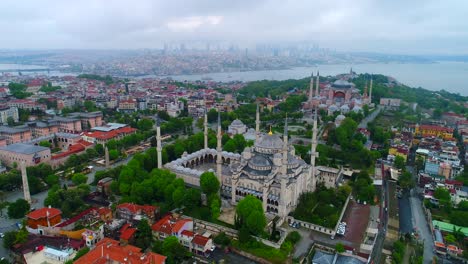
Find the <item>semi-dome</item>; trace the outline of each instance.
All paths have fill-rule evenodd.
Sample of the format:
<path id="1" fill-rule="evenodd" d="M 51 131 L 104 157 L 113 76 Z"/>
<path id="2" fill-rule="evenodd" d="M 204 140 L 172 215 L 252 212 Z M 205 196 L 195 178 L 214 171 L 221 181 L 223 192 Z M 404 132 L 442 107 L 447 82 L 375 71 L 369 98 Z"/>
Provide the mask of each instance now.
<path id="1" fill-rule="evenodd" d="M 338 80 L 336 80 L 332 85 L 333 88 L 344 89 L 348 89 L 353 87 L 353 84 L 347 81 L 340 79 Z"/>
<path id="2" fill-rule="evenodd" d="M 270 160 L 266 157 L 262 155 L 254 155 L 249 161 L 249 165 L 251 168 L 262 167 L 270 167 L 272 164 Z"/>

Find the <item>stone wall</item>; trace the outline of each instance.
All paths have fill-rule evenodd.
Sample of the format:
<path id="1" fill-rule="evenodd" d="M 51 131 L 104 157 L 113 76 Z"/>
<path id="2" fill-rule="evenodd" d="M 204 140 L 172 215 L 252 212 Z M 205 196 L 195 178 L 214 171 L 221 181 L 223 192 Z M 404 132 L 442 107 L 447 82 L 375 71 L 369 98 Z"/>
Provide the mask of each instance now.
<path id="1" fill-rule="evenodd" d="M 193 220 L 194 224 L 194 229 L 202 229 L 206 230 L 211 233 L 215 236 L 222 232 L 223 232 L 228 236 L 237 239 L 238 235 L 238 231 L 234 229 L 216 224 L 198 219 L 187 216 L 184 215 L 183 218 L 188 218 Z"/>

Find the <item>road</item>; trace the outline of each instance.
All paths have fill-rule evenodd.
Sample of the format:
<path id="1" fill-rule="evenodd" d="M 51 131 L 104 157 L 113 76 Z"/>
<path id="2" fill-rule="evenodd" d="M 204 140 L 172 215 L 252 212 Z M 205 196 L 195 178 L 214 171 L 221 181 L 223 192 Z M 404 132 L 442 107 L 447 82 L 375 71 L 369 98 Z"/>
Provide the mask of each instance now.
<path id="1" fill-rule="evenodd" d="M 367 125 L 368 123 L 373 121 L 381 111 L 382 109 L 381 105 L 377 106 L 376 110 L 374 111 L 369 115 L 362 120 L 359 125 L 358 128 L 367 128 Z"/>
<path id="2" fill-rule="evenodd" d="M 434 243 L 431 231 L 428 224 L 423 211 L 422 204 L 421 200 L 415 195 L 411 195 L 409 199 L 411 204 L 412 209 L 413 221 L 413 226 L 416 227 L 420 237 L 424 242 L 424 255 L 423 257 L 424 263 L 431 263 L 434 255 L 434 251 L 433 245 Z"/>

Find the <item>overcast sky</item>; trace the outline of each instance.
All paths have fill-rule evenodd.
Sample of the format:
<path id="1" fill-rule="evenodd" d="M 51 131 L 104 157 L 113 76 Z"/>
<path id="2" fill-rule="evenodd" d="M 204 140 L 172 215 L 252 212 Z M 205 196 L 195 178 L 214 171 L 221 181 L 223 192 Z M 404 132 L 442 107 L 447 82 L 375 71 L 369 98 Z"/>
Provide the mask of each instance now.
<path id="1" fill-rule="evenodd" d="M 322 47 L 346 51 L 362 51 L 409 54 L 468 54 L 468 1 L 412 0 L 298 0 L 294 1 L 282 0 L 107 0 L 0 0 L 0 48 L 54 49 L 58 48 L 111 49 L 156 48 L 167 42 L 218 41 L 237 43 L 242 46 L 252 46 L 258 43 L 275 43 L 308 42 L 318 44 Z"/>

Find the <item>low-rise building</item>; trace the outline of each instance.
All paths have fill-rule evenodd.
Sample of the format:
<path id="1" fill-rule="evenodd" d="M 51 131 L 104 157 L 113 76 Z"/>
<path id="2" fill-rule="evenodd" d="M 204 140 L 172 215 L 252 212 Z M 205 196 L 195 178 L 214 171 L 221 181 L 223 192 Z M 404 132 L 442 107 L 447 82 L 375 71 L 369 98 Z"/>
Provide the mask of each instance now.
<path id="1" fill-rule="evenodd" d="M 7 125 L 9 120 L 13 120 L 14 122 L 18 122 L 19 120 L 18 108 L 14 107 L 13 107 L 4 106 L 0 107 L 0 124 L 3 125 Z"/>
<path id="2" fill-rule="evenodd" d="M 4 165 L 12 167 L 15 162 L 18 166 L 21 162 L 25 162 L 25 166 L 34 166 L 40 163 L 49 163 L 51 159 L 51 152 L 49 148 L 38 146 L 20 143 L 17 143 L 1 147 L 0 148 L 0 159 Z"/>
<path id="3" fill-rule="evenodd" d="M 152 226 L 153 237 L 159 240 L 163 240 L 167 237 L 171 236 L 175 236 L 179 239 L 183 231 L 186 230 L 193 231 L 193 221 L 190 219 L 184 219 L 178 218 L 168 214 L 154 224 Z"/>
<path id="4" fill-rule="evenodd" d="M 152 252 L 145 253 L 141 252 L 141 249 L 137 247 L 129 245 L 121 245 L 120 242 L 109 238 L 105 238 L 98 242 L 95 247 L 86 254 L 74 262 L 76 264 L 103 263 L 121 263 L 144 264 L 166 264 L 166 257 Z"/>
<path id="5" fill-rule="evenodd" d="M 27 226 L 32 229 L 37 229 L 42 226 L 45 227 L 51 227 L 56 225 L 60 223 L 62 219 L 61 216 L 61 211 L 58 209 L 49 207 L 45 207 L 33 211 L 26 215 L 27 221 Z"/>
<path id="6" fill-rule="evenodd" d="M 29 128 L 25 126 L 10 127 L 6 126 L 0 126 L 0 136 L 4 136 L 6 138 L 6 142 L 7 144 L 11 144 L 25 142 L 30 141 L 32 138 L 32 134 Z"/>
<path id="7" fill-rule="evenodd" d="M 124 203 L 117 206 L 116 211 L 116 216 L 119 218 L 124 219 L 128 222 L 132 222 L 139 221 L 143 219 L 147 219 L 150 224 L 153 223 L 156 217 L 159 213 L 159 207 L 148 205 L 139 205 L 131 203 Z"/>

